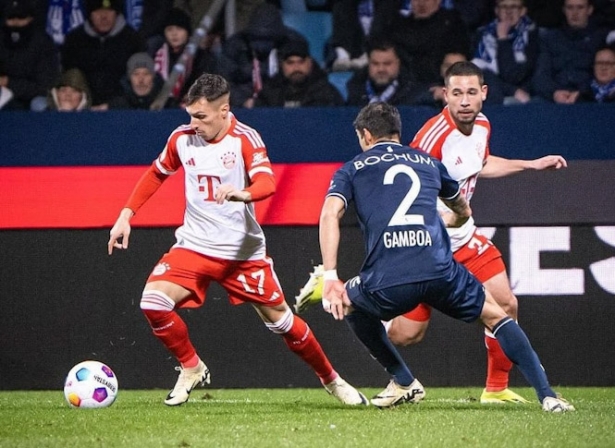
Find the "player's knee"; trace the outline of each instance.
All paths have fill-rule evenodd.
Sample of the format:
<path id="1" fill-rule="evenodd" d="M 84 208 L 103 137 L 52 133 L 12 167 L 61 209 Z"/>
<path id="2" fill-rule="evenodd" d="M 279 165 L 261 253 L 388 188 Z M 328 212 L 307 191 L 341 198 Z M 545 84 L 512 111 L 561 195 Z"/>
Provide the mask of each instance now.
<path id="1" fill-rule="evenodd" d="M 516 319 L 518 314 L 518 301 L 515 295 L 511 292 L 503 299 L 505 300 L 498 301 L 498 303 L 505 313 L 510 316 Z"/>
<path id="2" fill-rule="evenodd" d="M 155 290 L 144 290 L 140 302 L 140 309 L 147 315 L 149 311 L 160 312 L 169 312 L 173 310 L 175 306 L 175 303 L 168 295 L 161 291 Z"/>
<path id="3" fill-rule="evenodd" d="M 283 334 L 288 333 L 291 329 L 293 325 L 294 319 L 294 315 L 290 309 L 287 309 L 281 318 L 275 322 L 265 322 L 265 324 L 269 330 L 276 334 Z"/>

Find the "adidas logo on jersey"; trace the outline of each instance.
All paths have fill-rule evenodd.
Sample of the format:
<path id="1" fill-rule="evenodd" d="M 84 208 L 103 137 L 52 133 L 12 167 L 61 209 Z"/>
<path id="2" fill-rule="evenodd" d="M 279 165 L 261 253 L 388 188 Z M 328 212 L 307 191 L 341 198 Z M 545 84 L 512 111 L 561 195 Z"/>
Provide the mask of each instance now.
<path id="1" fill-rule="evenodd" d="M 463 162 L 460 156 L 458 156 L 455 162 L 455 164 L 456 166 L 462 164 Z"/>
<path id="2" fill-rule="evenodd" d="M 195 166 L 195 163 L 194 158 L 190 158 L 186 163 L 186 165 L 193 166 Z"/>

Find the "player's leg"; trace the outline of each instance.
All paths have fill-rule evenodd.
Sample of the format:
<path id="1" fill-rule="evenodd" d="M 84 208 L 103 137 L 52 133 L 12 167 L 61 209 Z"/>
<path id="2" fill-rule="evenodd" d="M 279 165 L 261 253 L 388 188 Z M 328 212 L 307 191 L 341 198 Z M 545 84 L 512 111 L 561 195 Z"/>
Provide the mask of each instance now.
<path id="1" fill-rule="evenodd" d="M 412 311 L 396 317 L 385 323 L 385 327 L 389 339 L 396 345 L 405 346 L 415 344 L 419 342 L 424 338 L 429 322 L 431 314 L 431 308 L 427 305 L 421 304 Z"/>
<path id="2" fill-rule="evenodd" d="M 480 317 L 483 324 L 490 328 L 500 343 L 508 358 L 512 360 L 519 368 L 528 382 L 534 387 L 539 400 L 542 404 L 545 411 L 555 412 L 574 411 L 574 407 L 562 399 L 558 397 L 550 386 L 545 372 L 536 353 L 533 349 L 526 335 L 514 320 L 504 312 L 502 308 L 498 305 L 488 291 L 485 291 L 485 301 Z"/>
<path id="3" fill-rule="evenodd" d="M 505 266 L 500 252 L 497 248 L 487 237 L 476 231 L 468 242 L 454 253 L 455 260 L 462 264 L 481 282 L 507 314 L 513 318 L 517 319 L 517 300 L 510 288 Z M 489 329 L 484 328 L 484 340 L 487 351 L 487 372 L 486 385 L 481 395 L 481 403 L 503 403 L 510 402 L 523 403 L 528 401 L 508 388 L 509 374 L 513 364 L 505 355 L 498 342 Z"/>
<path id="4" fill-rule="evenodd" d="M 557 398 L 550 386 L 543 368 L 525 333 L 511 317 L 507 315 L 481 283 L 461 264 L 455 263 L 441 283 L 440 290 L 435 293 L 431 292 L 425 297 L 424 301 L 447 315 L 466 322 L 474 322 L 478 317 L 484 325 L 490 328 L 502 347 L 507 357 L 517 365 L 527 380 L 534 388 L 545 411 L 556 412 L 561 412 L 575 409 L 563 400 Z"/>
<path id="5" fill-rule="evenodd" d="M 334 369 L 311 329 L 303 319 L 293 314 L 286 302 L 270 258 L 263 260 L 242 262 L 236 270 L 221 283 L 229 291 L 231 302 L 235 304 L 245 302 L 251 303 L 269 330 L 281 336 L 290 350 L 298 356 L 312 368 L 327 391 L 345 404 L 354 405 L 369 404 L 365 396 L 344 381 Z"/>
<path id="6" fill-rule="evenodd" d="M 155 335 L 180 363 L 178 379 L 175 386 L 165 400 L 165 404 L 172 406 L 182 404 L 188 400 L 191 390 L 198 385 L 210 382 L 210 371 L 199 357 L 190 339 L 187 326 L 176 310 L 180 304 L 185 304 L 191 301 L 190 306 L 197 306 L 203 302 L 205 285 L 198 286 L 196 279 L 198 274 L 192 269 L 185 269 L 185 266 L 199 266 L 201 256 L 192 252 L 179 249 L 173 250 L 164 256 L 151 273 L 142 295 L 140 306 Z"/>
<path id="7" fill-rule="evenodd" d="M 488 328 L 485 328 L 485 345 L 487 349 L 487 372 L 486 385 L 481 396 L 481 403 L 504 403 L 508 402 L 523 403 L 527 403 L 528 401 L 508 388 L 509 376 L 513 364 L 505 354 L 496 338 Z M 505 312 L 509 316 L 516 320 L 517 318 L 517 299 L 513 293 L 509 285 L 509 280 L 502 262 L 502 270 L 498 273 L 483 282 L 486 289 Z"/>
<path id="8" fill-rule="evenodd" d="M 352 330 L 374 359 L 378 361 L 391 377 L 389 384 L 383 391 L 371 399 L 372 404 L 379 407 L 389 407 L 408 402 L 416 403 L 425 397 L 425 392 L 421 384 L 413 375 L 397 350 L 388 337 L 381 320 L 397 314 L 394 310 L 387 309 L 387 304 L 395 303 L 398 294 L 409 299 L 413 296 L 411 291 L 406 291 L 399 287 L 396 291 L 392 288 L 372 294 L 362 288 L 362 283 L 350 281 L 345 284 L 348 296 L 353 305 L 352 309 L 347 315 L 345 319 Z M 401 310 L 412 308 L 413 304 L 405 308 L 403 303 L 399 303 Z"/>

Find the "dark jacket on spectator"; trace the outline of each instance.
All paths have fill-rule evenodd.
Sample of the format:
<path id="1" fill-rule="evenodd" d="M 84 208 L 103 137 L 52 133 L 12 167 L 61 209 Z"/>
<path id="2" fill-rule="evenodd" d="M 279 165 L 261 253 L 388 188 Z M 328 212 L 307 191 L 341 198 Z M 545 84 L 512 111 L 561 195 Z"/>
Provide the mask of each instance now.
<path id="1" fill-rule="evenodd" d="M 607 30 L 597 27 L 590 22 L 589 26 L 583 29 L 573 29 L 566 25 L 560 28 L 549 30 L 542 36 L 539 57 L 533 81 L 533 85 L 535 93 L 552 102 L 554 91 L 560 90 L 587 91 L 593 76 L 593 62 L 595 52 L 604 44 Z"/>
<path id="2" fill-rule="evenodd" d="M 116 25 L 107 35 L 101 36 L 94 31 L 88 21 L 68 34 L 61 51 L 61 59 L 64 70 L 71 68 L 78 68 L 85 74 L 92 93 L 93 104 L 98 105 L 106 102 L 111 98 L 122 93 L 120 82 L 126 71 L 126 62 L 132 54 L 146 50 L 145 42 L 136 31 L 126 24 L 123 15 L 118 15 Z"/>
<path id="3" fill-rule="evenodd" d="M 517 89 L 521 88 L 527 92 L 531 92 L 532 80 L 538 59 L 540 45 L 539 30 L 532 22 L 527 28 L 527 43 L 523 49 L 521 55 L 524 59 L 519 61 L 515 55 L 514 40 L 510 38 L 506 39 L 496 39 L 494 35 L 488 36 L 495 41 L 496 49 L 496 69 L 490 69 L 490 65 L 479 60 L 472 60 L 483 70 L 489 89 L 489 97 L 503 98 L 514 95 Z M 496 27 L 493 23 L 488 26 L 482 27 L 477 31 L 475 48 L 479 47 L 480 40 L 488 33 L 488 27 Z M 480 57 L 478 50 L 475 57 Z"/>
<path id="4" fill-rule="evenodd" d="M 414 82 L 410 76 L 402 70 L 398 78 L 398 86 L 396 91 L 386 102 L 393 105 L 415 105 L 421 103 L 426 91 L 428 90 L 427 85 Z M 352 76 L 347 83 L 348 96 L 347 105 L 356 106 L 364 106 L 368 104 L 370 100 L 367 84 L 368 82 L 368 69 L 367 67 Z"/>
<path id="5" fill-rule="evenodd" d="M 351 59 L 357 58 L 367 51 L 366 44 L 366 39 L 358 15 L 358 6 L 359 0 L 338 0 L 333 3 L 332 9 L 333 27 L 330 44 L 331 48 L 342 47 L 349 53 Z M 374 0 L 374 6 L 373 19 L 370 30 L 370 35 L 376 35 L 380 34 L 386 30 L 386 26 L 398 13 L 398 7 L 393 0 Z M 333 53 L 329 59 L 336 59 Z"/>
<path id="6" fill-rule="evenodd" d="M 21 27 L 18 33 L 4 26 L 0 27 L 0 76 L 8 76 L 8 87 L 13 93 L 13 99 L 6 105 L 4 109 L 29 109 L 31 100 L 38 95 L 44 97 L 57 79 L 60 73 L 60 69 L 57 52 L 51 39 L 44 31 L 37 28 L 34 21 L 26 27 Z"/>
<path id="7" fill-rule="evenodd" d="M 132 109 L 149 110 L 151 105 L 161 91 L 164 84 L 162 77 L 156 73 L 154 77 L 154 85 L 151 92 L 147 95 L 143 96 L 139 96 L 135 93 L 129 80 L 126 76 L 121 79 L 120 83 L 123 91 L 121 95 L 111 98 L 108 102 L 109 109 Z M 170 97 L 165 104 L 164 108 L 170 108 L 179 107 L 176 99 Z"/>
<path id="8" fill-rule="evenodd" d="M 314 61 L 312 71 L 303 84 L 293 84 L 281 73 L 266 81 L 264 87 L 256 99 L 255 106 L 283 107 L 329 106 L 340 106 L 344 105 L 344 101 L 340 93 L 335 86 L 329 83 L 326 72 L 320 68 L 318 64 Z"/>
<path id="9" fill-rule="evenodd" d="M 277 50 L 291 39 L 306 40 L 301 34 L 283 24 L 280 12 L 275 6 L 265 3 L 255 10 L 246 29 L 235 34 L 228 38 L 224 45 L 219 59 L 218 70 L 231 84 L 231 105 L 235 107 L 241 107 L 247 99 L 253 97 L 253 56 L 256 55 L 259 62 L 260 72 L 263 83 L 279 71 Z"/>
<path id="10" fill-rule="evenodd" d="M 470 38 L 466 26 L 458 12 L 454 10 L 448 10 L 440 8 L 436 13 L 426 19 L 417 19 L 412 15 L 407 17 L 397 16 L 391 24 L 387 34 L 399 49 L 400 58 L 404 64 L 414 75 L 418 82 L 433 84 L 440 81 L 440 65 L 446 53 L 460 53 L 469 57 L 470 45 Z"/>

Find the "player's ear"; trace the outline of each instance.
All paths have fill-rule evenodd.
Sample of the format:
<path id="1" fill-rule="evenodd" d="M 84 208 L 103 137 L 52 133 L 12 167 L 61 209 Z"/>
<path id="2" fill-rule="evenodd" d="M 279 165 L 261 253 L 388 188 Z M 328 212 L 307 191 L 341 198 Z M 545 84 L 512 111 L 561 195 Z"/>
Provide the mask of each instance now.
<path id="1" fill-rule="evenodd" d="M 481 93 L 482 101 L 486 101 L 487 96 L 488 92 L 488 87 L 485 83 L 485 85 L 483 85 L 481 89 Z"/>

